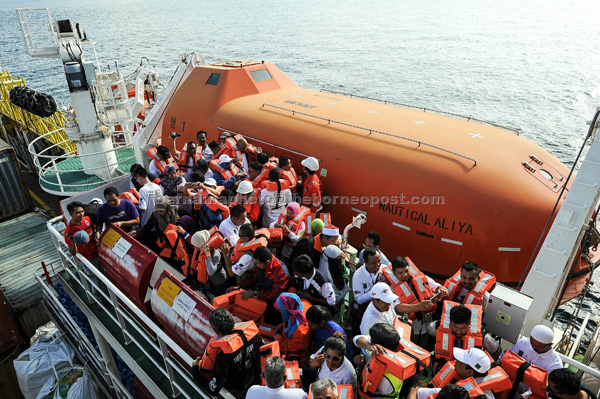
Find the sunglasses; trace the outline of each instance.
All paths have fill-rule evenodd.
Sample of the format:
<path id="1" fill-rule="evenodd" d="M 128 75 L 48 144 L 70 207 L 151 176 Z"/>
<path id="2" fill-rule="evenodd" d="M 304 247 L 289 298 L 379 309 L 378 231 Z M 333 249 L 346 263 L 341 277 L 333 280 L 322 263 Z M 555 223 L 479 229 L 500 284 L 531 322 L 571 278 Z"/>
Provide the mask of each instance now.
<path id="1" fill-rule="evenodd" d="M 325 356 L 324 354 L 325 359 L 330 359 L 330 357 L 333 361 L 337 362 L 341 360 L 342 358 L 343 357 L 333 356 L 331 355 L 326 353 Z"/>

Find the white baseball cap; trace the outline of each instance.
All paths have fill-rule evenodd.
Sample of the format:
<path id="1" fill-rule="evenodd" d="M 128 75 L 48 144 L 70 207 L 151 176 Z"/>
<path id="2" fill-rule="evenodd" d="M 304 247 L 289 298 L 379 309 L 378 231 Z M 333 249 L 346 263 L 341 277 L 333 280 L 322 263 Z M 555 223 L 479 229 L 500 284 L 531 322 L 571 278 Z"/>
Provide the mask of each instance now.
<path id="1" fill-rule="evenodd" d="M 228 163 L 232 161 L 232 159 L 229 155 L 225 154 L 222 154 L 219 158 L 219 163 Z"/>
<path id="2" fill-rule="evenodd" d="M 389 285 L 383 282 L 379 282 L 374 285 L 371 291 L 371 297 L 377 299 L 381 300 L 387 303 L 392 303 L 399 298 L 393 291 Z"/>
<path id="3" fill-rule="evenodd" d="M 479 373 L 484 373 L 490 370 L 491 364 L 490 359 L 486 353 L 482 350 L 477 348 L 473 348 L 466 350 L 457 347 L 453 347 L 453 354 L 455 359 L 470 366 L 473 370 Z"/>
<path id="4" fill-rule="evenodd" d="M 311 171 L 317 171 L 319 168 L 319 163 L 317 159 L 313 157 L 308 157 L 300 163 Z"/>
<path id="5" fill-rule="evenodd" d="M 204 185 L 216 187 L 217 185 L 217 183 L 215 179 L 213 178 L 208 178 L 204 180 Z"/>
<path id="6" fill-rule="evenodd" d="M 237 193 L 243 194 L 247 194 L 252 192 L 253 191 L 253 187 L 251 182 L 247 180 L 245 180 L 241 182 L 236 190 Z"/>

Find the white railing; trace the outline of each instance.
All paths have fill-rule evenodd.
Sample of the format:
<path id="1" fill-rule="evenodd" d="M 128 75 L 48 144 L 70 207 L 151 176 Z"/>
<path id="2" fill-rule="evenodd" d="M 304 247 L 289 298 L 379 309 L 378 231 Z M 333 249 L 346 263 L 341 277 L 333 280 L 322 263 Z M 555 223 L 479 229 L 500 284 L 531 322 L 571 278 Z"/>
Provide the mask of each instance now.
<path id="1" fill-rule="evenodd" d="M 38 175 L 40 184 L 45 191 L 59 195 L 73 195 L 81 192 L 118 179 L 123 176 L 125 172 L 116 175 L 110 172 L 120 164 L 130 162 L 135 159 L 135 155 L 128 156 L 116 161 L 109 161 L 110 158 L 117 150 L 125 148 L 132 148 L 132 144 L 126 144 L 123 138 L 123 142 L 119 142 L 119 137 L 124 137 L 122 132 L 113 134 L 113 144 L 114 148 L 109 150 L 81 155 L 74 151 L 54 155 L 53 152 L 61 148 L 63 144 L 72 142 L 66 139 L 61 142 L 55 143 L 39 152 L 35 148 L 36 143 L 44 138 L 57 132 L 63 129 L 59 129 L 47 133 L 37 138 L 29 143 L 28 150 L 33 158 L 34 164 L 38 170 Z M 96 167 L 92 168 L 86 167 L 84 171 L 83 166 L 73 169 L 58 168 L 60 163 L 71 159 L 83 159 L 87 157 L 96 157 L 101 154 L 104 158 L 104 162 Z M 76 177 L 83 177 L 84 172 L 86 174 L 94 173 L 94 171 L 102 172 L 109 176 L 108 180 L 90 183 L 84 183 Z"/>
<path id="2" fill-rule="evenodd" d="M 188 370 L 191 369 L 194 359 L 175 342 L 92 264 L 79 254 L 75 257 L 71 256 L 62 235 L 54 226 L 63 221 L 62 216 L 49 220 L 47 225 L 64 266 L 65 273 L 69 280 L 59 277 L 67 293 L 70 285 L 75 284 L 84 291 L 87 298 L 80 298 L 92 304 L 96 303 L 114 323 L 118 324 L 122 333 L 121 337 L 105 335 L 106 339 L 142 382 L 156 397 L 168 398 L 158 387 L 156 382 L 148 376 L 120 345 L 123 340 L 128 348 L 131 344 L 138 350 L 144 353 L 148 360 L 168 379 L 173 392 L 172 397 L 182 395 L 188 399 L 200 397 L 210 399 L 214 397 L 199 387 Z M 162 354 L 163 361 L 156 361 L 154 356 L 145 349 L 148 345 L 157 353 Z M 191 391 L 177 382 L 176 375 L 181 377 L 192 387 Z M 233 399 L 233 397 L 225 388 L 218 394 L 225 399 Z M 94 320 L 93 315 L 86 313 L 86 308 L 81 308 L 92 324 Z M 175 355 L 184 362 L 185 368 L 176 360 L 170 354 Z M 107 329 L 96 326 L 107 333 Z M 141 342 L 135 336 L 141 337 Z"/>
<path id="3" fill-rule="evenodd" d="M 40 268 L 36 272 L 34 276 L 42 293 L 46 306 L 50 311 L 53 320 L 56 315 L 59 328 L 67 330 L 73 340 L 70 340 L 72 344 L 78 348 L 80 352 L 85 358 L 86 365 L 100 371 L 105 382 L 107 382 L 110 390 L 110 395 L 115 394 L 120 398 L 134 399 L 123 384 L 118 374 L 105 365 L 101 357 L 79 327 L 71 317 L 60 301 L 54 288 L 46 280 L 44 274 L 44 269 Z M 60 262 L 60 260 L 45 265 L 47 269 L 52 270 L 51 276 L 55 277 L 59 271 L 64 270 L 61 263 L 58 268 L 54 268 L 54 263 Z M 99 384 L 104 389 L 103 385 Z"/>

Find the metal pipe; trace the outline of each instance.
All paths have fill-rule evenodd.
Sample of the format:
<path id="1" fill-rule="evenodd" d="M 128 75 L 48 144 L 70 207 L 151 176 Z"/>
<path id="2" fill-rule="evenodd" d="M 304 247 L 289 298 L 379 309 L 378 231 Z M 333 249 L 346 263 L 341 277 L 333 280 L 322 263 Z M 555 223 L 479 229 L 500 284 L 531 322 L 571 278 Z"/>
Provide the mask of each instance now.
<path id="1" fill-rule="evenodd" d="M 594 377 L 599 378 L 600 378 L 600 371 L 592 368 L 567 356 L 557 352 L 557 353 L 561 359 L 565 364 L 568 364 L 573 366 L 579 370 L 589 374 Z"/>
<path id="2" fill-rule="evenodd" d="M 573 358 L 577 349 L 578 349 L 584 332 L 590 317 L 590 313 L 586 313 L 583 321 L 579 331 L 573 344 L 569 352 L 568 356 L 569 358 Z"/>

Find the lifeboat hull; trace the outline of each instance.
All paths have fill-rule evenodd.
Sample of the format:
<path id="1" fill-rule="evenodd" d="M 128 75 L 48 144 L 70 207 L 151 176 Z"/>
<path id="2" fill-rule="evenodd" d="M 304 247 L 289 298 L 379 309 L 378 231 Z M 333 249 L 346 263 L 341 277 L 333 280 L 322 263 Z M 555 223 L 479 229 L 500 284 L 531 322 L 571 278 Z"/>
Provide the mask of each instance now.
<path id="1" fill-rule="evenodd" d="M 519 281 L 568 175 L 568 169 L 548 152 L 525 138 L 495 126 L 420 110 L 300 88 L 271 63 L 241 62 L 196 66 L 181 84 L 166 108 L 158 127 L 162 142 L 166 144 L 172 131 L 182 132 L 184 140 L 194 140 L 197 130 L 207 130 L 209 140 L 214 140 L 225 129 L 242 134 L 270 155 L 290 157 L 297 171 L 302 172 L 300 162 L 306 155 L 320 159 L 320 177 L 324 185 L 324 208 L 342 228 L 359 212 L 368 215 L 363 231 L 352 230 L 349 243 L 360 248 L 367 231 L 377 231 L 383 238 L 380 247 L 388 257 L 409 256 L 420 269 L 437 278 L 450 277 L 466 261 L 472 261 L 496 275 L 499 281 L 510 284 Z"/>

